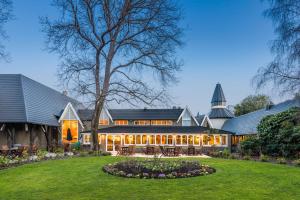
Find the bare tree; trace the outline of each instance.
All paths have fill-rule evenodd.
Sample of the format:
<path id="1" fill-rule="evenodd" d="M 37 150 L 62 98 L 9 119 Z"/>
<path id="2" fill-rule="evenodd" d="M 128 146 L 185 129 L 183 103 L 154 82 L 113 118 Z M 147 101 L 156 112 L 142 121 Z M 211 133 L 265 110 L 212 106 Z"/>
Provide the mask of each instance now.
<path id="1" fill-rule="evenodd" d="M 0 0 L 0 36 L 1 40 L 3 40 L 7 39 L 7 35 L 5 29 L 4 31 L 4 26 L 7 22 L 13 18 L 12 11 L 12 1 L 10 0 Z M 0 42 L 0 59 L 8 61 L 8 54 L 6 51 L 4 46 L 2 42 Z"/>
<path id="2" fill-rule="evenodd" d="M 273 41 L 271 48 L 271 52 L 275 54 L 275 57 L 273 61 L 265 67 L 260 68 L 257 74 L 254 78 L 253 81 L 256 85 L 258 89 L 263 87 L 268 83 L 272 83 L 282 94 L 289 93 L 293 94 L 300 91 L 300 0 L 267 0 L 270 4 L 270 8 L 265 11 L 264 14 L 267 17 L 271 18 L 276 28 L 275 31 L 277 34 L 277 39 Z"/>
<path id="3" fill-rule="evenodd" d="M 61 11 L 62 17 L 52 21 L 47 18 L 42 18 L 43 29 L 47 36 L 48 49 L 59 54 L 63 59 L 59 74 L 60 79 L 69 85 L 80 94 L 85 96 L 92 100 L 94 107 L 94 111 L 92 119 L 92 145 L 94 150 L 98 149 L 97 133 L 100 113 L 106 101 L 126 102 L 133 105 L 140 103 L 151 105 L 156 102 L 164 100 L 166 96 L 166 88 L 168 84 L 176 81 L 176 72 L 180 69 L 181 63 L 176 60 L 176 49 L 182 45 L 182 29 L 178 26 L 181 19 L 181 12 L 177 3 L 171 0 L 55 0 L 54 5 Z M 148 80 L 158 80 L 160 84 L 151 82 Z"/>

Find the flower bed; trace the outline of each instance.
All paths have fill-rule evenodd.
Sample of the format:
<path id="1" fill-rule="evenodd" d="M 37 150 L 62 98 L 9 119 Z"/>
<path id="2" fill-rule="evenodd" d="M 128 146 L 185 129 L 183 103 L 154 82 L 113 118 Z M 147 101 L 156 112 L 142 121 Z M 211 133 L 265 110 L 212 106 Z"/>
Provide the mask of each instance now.
<path id="1" fill-rule="evenodd" d="M 39 150 L 36 155 L 29 156 L 27 153 L 25 156 L 25 154 L 21 157 L 15 157 L 7 156 L 5 157 L 0 155 L 0 170 L 18 166 L 25 164 L 47 160 L 54 160 L 65 159 L 73 157 L 97 156 L 105 156 L 112 155 L 108 152 L 101 152 L 97 154 L 95 152 L 89 151 L 91 152 L 85 151 L 78 152 L 72 153 L 74 152 L 56 153 L 52 153 L 45 151 Z"/>
<path id="2" fill-rule="evenodd" d="M 103 168 L 103 171 L 109 174 L 122 177 L 133 178 L 142 178 L 149 179 L 147 178 L 165 179 L 182 178 L 200 176 L 208 175 L 217 171 L 214 168 L 201 164 L 197 161 L 172 160 L 151 159 L 147 160 L 131 160 L 123 161 L 112 164 L 105 165 Z"/>

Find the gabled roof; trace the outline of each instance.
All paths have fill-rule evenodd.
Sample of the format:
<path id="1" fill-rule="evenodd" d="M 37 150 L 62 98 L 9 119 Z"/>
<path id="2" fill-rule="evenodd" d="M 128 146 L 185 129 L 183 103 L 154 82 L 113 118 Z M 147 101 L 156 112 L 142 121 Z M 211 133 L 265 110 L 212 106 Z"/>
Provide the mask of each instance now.
<path id="1" fill-rule="evenodd" d="M 234 114 L 229 110 L 225 108 L 212 108 L 208 116 L 209 116 L 210 119 L 223 118 L 233 118 L 234 116 Z"/>
<path id="2" fill-rule="evenodd" d="M 177 109 L 110 109 L 108 110 L 114 121 L 115 120 L 120 120 L 124 119 L 131 120 L 139 120 L 137 119 L 146 120 L 153 120 L 157 119 L 158 120 L 162 119 L 171 120 L 177 120 L 180 116 L 182 113 L 184 109 L 179 109 L 175 108 Z"/>
<path id="3" fill-rule="evenodd" d="M 215 88 L 211 102 L 212 103 L 217 103 L 226 102 L 225 96 L 224 94 L 220 83 L 217 83 Z"/>
<path id="4" fill-rule="evenodd" d="M 180 119 L 184 117 L 185 112 L 189 113 L 188 114 L 192 119 L 192 121 L 193 119 L 195 123 L 199 126 L 200 125 L 192 113 L 188 107 L 187 105 L 180 115 L 177 120 L 177 124 L 180 120 Z"/>
<path id="5" fill-rule="evenodd" d="M 27 123 L 40 124 L 54 126 L 58 126 L 58 118 L 61 114 L 66 105 L 70 102 L 76 107 L 81 107 L 81 104 L 77 101 L 55 90 L 37 82 L 20 74 L 0 74 L 0 122 L 11 123 Z"/>
<path id="6" fill-rule="evenodd" d="M 200 133 L 208 133 L 212 131 L 211 133 L 227 134 L 232 134 L 231 132 L 227 132 L 222 130 L 213 129 L 213 130 L 209 128 L 200 126 L 110 126 L 112 127 L 107 127 L 99 129 L 98 132 L 101 133 L 154 133 L 152 134 L 159 133 L 195 133 L 193 134 Z M 91 131 L 84 131 L 84 133 L 88 133 Z"/>
<path id="7" fill-rule="evenodd" d="M 63 120 L 78 120 L 82 128 L 84 127 L 82 122 L 81 121 L 81 120 L 78 115 L 71 103 L 69 102 L 66 106 L 58 121 L 59 123 Z"/>
<path id="8" fill-rule="evenodd" d="M 224 124 L 222 128 L 224 130 L 233 132 L 239 135 L 252 134 L 256 134 L 257 132 L 257 127 L 261 120 L 266 116 L 279 113 L 289 109 L 289 108 L 296 107 L 300 107 L 300 101 L 299 97 L 294 99 L 285 101 L 276 105 L 274 105 L 269 109 L 264 108 L 244 115 L 227 120 Z"/>

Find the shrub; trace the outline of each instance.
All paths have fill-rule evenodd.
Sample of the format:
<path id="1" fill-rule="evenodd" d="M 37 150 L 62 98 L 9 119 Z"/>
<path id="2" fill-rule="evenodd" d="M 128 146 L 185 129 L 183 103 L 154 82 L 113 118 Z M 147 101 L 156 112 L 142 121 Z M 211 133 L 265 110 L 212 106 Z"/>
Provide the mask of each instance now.
<path id="1" fill-rule="evenodd" d="M 293 163 L 295 165 L 300 167 L 300 159 L 296 159 L 298 160 L 294 160 Z"/>
<path id="2" fill-rule="evenodd" d="M 266 155 L 264 155 L 262 154 L 259 159 L 260 161 L 264 162 L 268 162 L 269 161 L 269 157 Z"/>
<path id="3" fill-rule="evenodd" d="M 230 154 L 228 158 L 231 159 L 239 159 L 239 156 L 234 154 Z"/>
<path id="4" fill-rule="evenodd" d="M 286 164 L 287 162 L 288 161 L 284 158 L 277 158 L 277 163 L 282 164 Z"/>
<path id="5" fill-rule="evenodd" d="M 100 152 L 100 156 L 108 156 L 112 155 L 111 152 L 102 151 L 104 152 Z"/>
<path id="6" fill-rule="evenodd" d="M 73 144 L 72 145 L 72 149 L 78 151 L 79 151 L 81 147 L 81 143 L 79 141 Z"/>
<path id="7" fill-rule="evenodd" d="M 243 155 L 243 160 L 251 160 L 251 156 L 247 155 L 245 155 L 244 157 Z"/>
<path id="8" fill-rule="evenodd" d="M 300 150 L 300 122 L 299 118 L 300 114 L 300 108 L 292 108 L 288 110 L 274 115 L 270 115 L 262 119 L 260 123 L 257 128 L 259 135 L 260 144 L 261 144 L 262 153 L 272 156 L 295 157 Z"/>
<path id="9" fill-rule="evenodd" d="M 259 155 L 260 147 L 260 142 L 258 138 L 254 136 L 250 136 L 240 143 L 241 153 L 244 155 Z"/>

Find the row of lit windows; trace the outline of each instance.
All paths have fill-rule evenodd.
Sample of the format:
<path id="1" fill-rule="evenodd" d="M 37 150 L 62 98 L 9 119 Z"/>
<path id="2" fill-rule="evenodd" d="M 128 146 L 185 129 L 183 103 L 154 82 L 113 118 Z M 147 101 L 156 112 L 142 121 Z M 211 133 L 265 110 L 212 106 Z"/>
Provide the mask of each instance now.
<path id="1" fill-rule="evenodd" d="M 132 123 L 135 125 L 151 125 L 149 124 L 154 125 L 171 125 L 174 123 L 170 120 L 150 120 L 152 121 L 148 120 L 136 120 Z M 127 125 L 129 124 L 128 120 L 115 120 L 114 123 L 116 125 Z M 109 121 L 106 119 L 100 119 L 99 121 L 99 125 L 109 125 Z"/>
<path id="2" fill-rule="evenodd" d="M 124 140 L 124 144 L 127 145 L 149 145 L 147 144 L 154 145 L 208 145 L 227 145 L 227 136 L 225 135 L 204 135 L 201 137 L 198 135 L 175 135 L 177 136 L 169 135 L 125 135 Z M 83 137 L 83 144 L 90 144 L 91 139 L 91 135 L 89 134 L 84 134 Z M 101 134 L 103 135 L 98 134 L 98 139 L 100 145 L 102 140 L 105 138 L 105 135 Z M 108 135 L 109 140 L 113 140 L 113 136 L 112 135 Z M 114 136 L 119 138 L 121 137 L 119 136 Z"/>
<path id="3" fill-rule="evenodd" d="M 225 135 L 203 135 L 202 139 L 199 135 L 175 135 L 177 136 L 169 135 L 125 135 L 125 139 L 124 141 L 125 145 L 138 145 L 142 144 L 159 145 L 208 145 L 227 145 L 227 136 Z"/>

